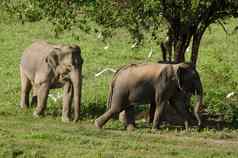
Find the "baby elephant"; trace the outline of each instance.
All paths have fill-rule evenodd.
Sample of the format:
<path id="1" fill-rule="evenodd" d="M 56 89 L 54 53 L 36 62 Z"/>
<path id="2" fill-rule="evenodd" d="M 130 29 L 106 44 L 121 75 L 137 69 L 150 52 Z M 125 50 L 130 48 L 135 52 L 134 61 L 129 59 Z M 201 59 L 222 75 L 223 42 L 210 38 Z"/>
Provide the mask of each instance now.
<path id="1" fill-rule="evenodd" d="M 158 129 L 161 121 L 161 117 L 163 112 L 164 107 L 170 102 L 173 101 L 174 108 L 185 118 L 186 122 L 188 121 L 190 117 L 186 111 L 186 103 L 185 95 L 191 96 L 192 94 L 196 94 L 197 98 L 197 102 L 194 111 L 195 116 L 198 121 L 198 125 L 201 126 L 201 121 L 200 117 L 198 113 L 201 106 L 203 102 L 203 91 L 202 86 L 199 75 L 192 65 L 187 63 L 181 63 L 177 64 L 134 64 L 123 67 L 116 72 L 111 83 L 111 88 L 109 93 L 108 102 L 108 111 L 94 121 L 97 128 L 102 128 L 105 123 L 115 114 L 125 110 L 127 129 L 129 126 L 129 130 L 134 127 L 134 110 L 133 106 L 140 104 L 150 104 L 155 107 L 155 111 L 152 128 L 154 129 Z"/>
<path id="2" fill-rule="evenodd" d="M 64 89 L 62 119 L 63 122 L 70 122 L 70 112 L 71 108 L 72 100 L 74 101 L 74 122 L 78 121 L 79 117 L 80 109 L 81 96 L 82 76 L 82 68 L 83 60 L 81 56 L 81 51 L 79 46 L 75 45 L 63 45 L 51 44 L 44 41 L 37 41 L 25 50 L 23 55 L 21 59 L 20 67 L 21 81 L 21 102 L 20 104 L 21 108 L 25 108 L 29 107 L 29 94 L 32 88 L 33 90 L 33 101 L 37 101 L 37 106 L 35 111 L 33 115 L 37 117 L 44 114 L 44 110 L 46 107 L 49 89 L 59 88 L 63 87 Z"/>

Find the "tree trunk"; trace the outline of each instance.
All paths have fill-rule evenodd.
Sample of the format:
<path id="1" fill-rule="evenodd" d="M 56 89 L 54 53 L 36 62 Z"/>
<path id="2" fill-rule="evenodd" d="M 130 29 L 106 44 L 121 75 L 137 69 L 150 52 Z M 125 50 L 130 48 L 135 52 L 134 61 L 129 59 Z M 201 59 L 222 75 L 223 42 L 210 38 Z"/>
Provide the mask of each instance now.
<path id="1" fill-rule="evenodd" d="M 189 32 L 185 34 L 184 33 L 178 37 L 177 38 L 169 36 L 167 40 L 166 41 L 161 43 L 161 47 L 163 59 L 164 62 L 168 62 L 166 61 L 178 63 L 181 62 L 185 62 L 185 56 L 186 50 L 189 45 L 191 38 L 192 37 L 190 32 Z M 171 57 L 173 53 L 173 60 L 171 60 Z M 168 57 L 170 58 L 167 58 Z"/>
<path id="2" fill-rule="evenodd" d="M 190 59 L 193 65 L 196 67 L 197 60 L 198 56 L 199 49 L 201 40 L 206 28 L 204 26 L 204 28 L 193 35 L 192 51 L 191 55 L 191 59 Z"/>
<path id="3" fill-rule="evenodd" d="M 186 50 L 188 46 L 189 45 L 185 45 L 185 43 L 186 39 L 183 39 L 179 41 L 178 40 L 177 44 L 174 49 L 174 61 L 177 63 L 181 62 L 185 62 L 186 61 L 185 56 Z"/>

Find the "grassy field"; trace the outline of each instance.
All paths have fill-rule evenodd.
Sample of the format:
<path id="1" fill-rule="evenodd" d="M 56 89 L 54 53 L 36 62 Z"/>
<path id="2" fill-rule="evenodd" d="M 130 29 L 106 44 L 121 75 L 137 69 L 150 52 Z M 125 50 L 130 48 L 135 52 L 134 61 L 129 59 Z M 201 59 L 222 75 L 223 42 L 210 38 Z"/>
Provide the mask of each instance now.
<path id="1" fill-rule="evenodd" d="M 135 62 L 156 62 L 160 57 L 160 48 L 151 42 L 145 43 L 145 47 L 138 49 L 131 49 L 131 44 L 129 41 L 128 34 L 122 31 L 118 32 L 108 43 L 108 49 L 103 48 L 107 45 L 97 38 L 96 34 L 86 34 L 76 30 L 62 34 L 58 40 L 54 38 L 49 26 L 45 21 L 34 23 L 27 23 L 24 25 L 12 23 L 6 24 L 0 23 L 0 90 L 0 157 L 34 157 L 38 158 L 45 157 L 55 158 L 62 157 L 103 157 L 107 158 L 120 157 L 163 157 L 167 158 L 174 157 L 213 158 L 238 157 L 237 144 L 238 146 L 238 131 L 234 129 L 224 129 L 220 131 L 213 129 L 205 129 L 201 132 L 197 132 L 194 128 L 186 132 L 179 129 L 175 129 L 169 130 L 166 128 L 161 129 L 160 132 L 152 133 L 149 127 L 141 121 L 138 124 L 139 129 L 129 133 L 123 129 L 122 125 L 117 121 L 111 121 L 106 125 L 106 129 L 100 131 L 94 128 L 93 123 L 94 119 L 105 110 L 108 85 L 112 75 L 110 72 L 98 77 L 94 75 L 107 67 L 115 69 L 124 64 Z M 75 43 L 80 44 L 85 62 L 83 69 L 84 79 L 82 105 L 82 120 L 75 124 L 71 123 L 65 124 L 61 122 L 59 114 L 61 109 L 61 105 L 60 101 L 55 102 L 50 97 L 46 117 L 38 119 L 32 117 L 33 108 L 28 111 L 23 111 L 19 109 L 20 90 L 19 69 L 19 62 L 23 50 L 35 40 L 42 39 L 57 43 Z M 237 63 L 238 57 L 238 33 L 233 33 L 230 35 L 226 35 L 220 26 L 213 25 L 207 32 L 202 42 L 198 63 L 198 67 L 204 86 L 206 106 L 210 112 L 224 112 L 226 120 L 232 120 L 235 127 L 238 116 L 237 104 L 238 100 L 237 94 L 238 90 L 238 67 Z M 236 92 L 236 95 L 226 100 L 226 95 L 231 92 Z M 232 20 L 228 27 L 229 32 L 235 26 Z M 152 47 L 153 49 L 153 54 L 151 58 L 147 58 Z M 61 90 L 50 92 L 53 94 L 61 93 Z"/>

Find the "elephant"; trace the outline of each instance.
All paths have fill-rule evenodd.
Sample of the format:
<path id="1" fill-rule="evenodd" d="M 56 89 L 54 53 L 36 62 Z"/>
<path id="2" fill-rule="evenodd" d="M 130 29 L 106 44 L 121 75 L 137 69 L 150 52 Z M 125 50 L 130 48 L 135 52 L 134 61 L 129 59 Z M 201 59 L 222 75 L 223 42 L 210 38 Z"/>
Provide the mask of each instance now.
<path id="1" fill-rule="evenodd" d="M 152 127 L 153 131 L 159 129 L 164 108 L 169 102 L 172 102 L 174 106 L 173 106 L 179 113 L 185 117 L 185 122 L 188 122 L 189 118 L 186 108 L 187 100 L 185 96 L 190 96 L 193 94 L 195 94 L 197 98 L 196 104 L 194 108 L 194 114 L 198 122 L 198 126 L 201 127 L 202 123 L 199 113 L 199 109 L 203 106 L 203 90 L 201 81 L 198 73 L 192 64 L 188 63 L 168 64 L 155 63 L 153 64 L 133 64 L 127 65 L 117 70 L 113 77 L 111 84 L 109 93 L 108 98 L 108 109 L 105 113 L 95 120 L 95 127 L 101 129 L 103 126 L 114 114 L 119 113 L 125 110 L 127 129 L 133 129 L 135 125 L 134 112 L 134 106 L 141 104 L 151 104 L 155 109 Z M 152 117 L 153 110 L 151 110 L 151 115 Z"/>
<path id="2" fill-rule="evenodd" d="M 193 115 L 191 113 L 189 109 L 191 108 L 190 102 L 191 100 L 191 94 L 185 93 L 184 92 L 177 89 L 174 93 L 173 97 L 169 99 L 168 103 L 175 111 L 176 112 L 182 116 L 186 116 L 187 118 L 188 119 L 184 121 L 185 128 L 187 131 L 188 127 L 188 123 L 187 120 L 188 120 L 192 120 L 193 119 Z M 156 105 L 155 102 L 151 102 L 153 103 L 150 103 L 149 110 L 144 112 L 141 112 L 137 114 L 135 114 L 135 118 L 144 118 L 148 124 L 151 124 L 153 122 Z M 125 110 L 123 110 L 119 115 L 119 119 L 124 125 L 126 129 L 127 127 L 127 118 Z M 164 120 L 164 119 L 166 120 L 171 116 L 167 115 L 166 116 L 166 117 L 161 119 Z M 134 122 L 135 125 L 135 119 L 133 122 Z"/>
<path id="3" fill-rule="evenodd" d="M 73 121 L 76 122 L 79 120 L 81 100 L 82 76 L 82 68 L 83 60 L 81 56 L 81 50 L 79 46 L 77 45 L 52 44 L 45 41 L 35 41 L 32 45 L 26 48 L 21 58 L 20 66 L 21 88 L 21 97 L 20 108 L 29 108 L 29 99 L 31 89 L 32 91 L 32 102 L 38 103 L 32 116 L 39 117 L 44 114 L 44 111 L 46 107 L 48 95 L 50 89 L 60 88 L 64 89 L 63 101 L 62 120 L 64 122 L 70 122 L 70 117 L 71 105 L 74 101 L 74 117 Z"/>

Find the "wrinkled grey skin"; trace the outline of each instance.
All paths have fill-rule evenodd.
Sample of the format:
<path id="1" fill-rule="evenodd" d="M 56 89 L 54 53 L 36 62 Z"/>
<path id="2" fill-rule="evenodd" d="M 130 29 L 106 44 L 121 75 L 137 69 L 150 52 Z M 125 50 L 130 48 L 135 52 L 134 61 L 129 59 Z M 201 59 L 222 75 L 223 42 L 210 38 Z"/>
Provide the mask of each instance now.
<path id="1" fill-rule="evenodd" d="M 170 102 L 172 101 L 175 109 L 185 118 L 186 122 L 188 122 L 189 117 L 186 111 L 186 99 L 182 96 L 178 96 L 178 90 L 188 94 L 189 95 L 196 94 L 197 98 L 196 107 L 195 105 L 194 112 L 195 116 L 198 122 L 198 125 L 201 126 L 201 120 L 198 112 L 203 103 L 203 93 L 202 86 L 199 75 L 192 65 L 185 63 L 181 63 L 179 64 L 134 64 L 123 67 L 116 72 L 113 78 L 111 85 L 111 89 L 109 93 L 108 101 L 108 105 L 109 109 L 101 116 L 95 120 L 95 126 L 98 128 L 102 128 L 105 123 L 115 114 L 125 110 L 125 114 L 126 122 L 128 130 L 134 127 L 135 123 L 134 114 L 134 110 L 133 105 L 144 104 L 148 104 L 155 105 L 155 111 L 154 115 L 152 128 L 157 129 L 159 128 L 164 107 Z"/>
<path id="2" fill-rule="evenodd" d="M 44 114 L 44 111 L 46 107 L 48 95 L 50 89 L 59 88 L 64 88 L 62 119 L 63 122 L 70 122 L 70 113 L 72 101 L 74 101 L 74 122 L 78 121 L 79 117 L 80 109 L 81 98 L 82 76 L 82 68 L 83 60 L 81 56 L 81 51 L 79 46 L 75 45 L 61 45 L 51 44 L 44 41 L 37 41 L 25 50 L 23 55 L 21 59 L 20 67 L 21 81 L 21 100 L 20 107 L 25 108 L 29 107 L 29 94 L 32 88 L 33 93 L 32 102 L 37 102 L 37 106 L 35 111 L 33 115 L 37 117 Z"/>

